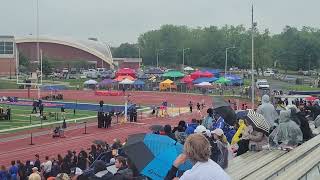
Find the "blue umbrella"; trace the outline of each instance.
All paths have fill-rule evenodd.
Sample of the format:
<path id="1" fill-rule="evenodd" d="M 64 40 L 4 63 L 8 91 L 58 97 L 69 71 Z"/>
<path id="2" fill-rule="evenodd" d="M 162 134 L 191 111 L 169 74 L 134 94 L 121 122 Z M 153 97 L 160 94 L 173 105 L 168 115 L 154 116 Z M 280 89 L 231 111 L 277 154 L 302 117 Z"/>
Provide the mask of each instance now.
<path id="1" fill-rule="evenodd" d="M 140 173 L 151 178 L 155 180 L 160 180 L 164 179 L 167 173 L 170 169 L 173 163 L 177 156 L 183 152 L 183 145 L 170 138 L 166 136 L 154 134 L 137 134 L 135 135 L 129 136 L 128 141 L 124 148 L 125 153 L 126 153 L 136 166 Z M 188 161 L 180 166 L 179 170 L 184 171 L 189 169 L 193 166 L 190 161 Z"/>

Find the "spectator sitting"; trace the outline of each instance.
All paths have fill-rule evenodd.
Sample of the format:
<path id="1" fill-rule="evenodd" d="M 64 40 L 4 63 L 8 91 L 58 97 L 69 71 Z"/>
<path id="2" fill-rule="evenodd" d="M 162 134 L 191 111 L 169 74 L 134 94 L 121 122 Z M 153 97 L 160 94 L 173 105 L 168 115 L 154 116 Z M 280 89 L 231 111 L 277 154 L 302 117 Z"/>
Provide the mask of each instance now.
<path id="1" fill-rule="evenodd" d="M 72 167 L 71 172 L 70 176 L 71 174 L 71 179 L 73 180 L 82 179 L 82 176 L 80 176 L 84 173 L 83 172 L 80 168 L 76 167 L 77 168 L 73 168 Z"/>
<path id="2" fill-rule="evenodd" d="M 213 115 L 213 110 L 214 109 L 210 108 L 207 110 L 208 116 L 203 120 L 202 124 L 205 128 L 211 130 L 213 127 L 213 120 L 214 122 Z"/>
<path id="3" fill-rule="evenodd" d="M 114 142 L 111 147 L 113 149 L 118 149 L 122 148 L 122 145 L 120 139 L 116 138 L 115 140 L 114 138 Z"/>
<path id="4" fill-rule="evenodd" d="M 89 180 L 107 180 L 112 178 L 113 177 L 112 173 L 108 171 L 106 165 L 103 161 L 99 160 L 97 160 L 94 164 L 93 172 L 94 174 L 89 177 Z"/>
<path id="5" fill-rule="evenodd" d="M 116 173 L 115 173 L 113 178 L 111 179 L 116 180 L 131 179 L 133 177 L 133 173 L 131 169 L 128 168 L 127 163 L 125 158 L 121 156 L 117 156 L 119 157 L 116 157 L 115 163 L 115 167 L 118 169 Z"/>
<path id="6" fill-rule="evenodd" d="M 293 121 L 297 123 L 298 126 L 299 124 L 300 129 L 302 132 L 303 136 L 303 140 L 306 141 L 312 138 L 313 136 L 312 131 L 309 125 L 309 123 L 305 116 L 306 116 L 304 112 L 302 112 L 294 105 L 290 106 L 288 106 L 287 109 L 291 111 L 291 117 Z"/>
<path id="7" fill-rule="evenodd" d="M 32 170 L 32 174 L 29 176 L 29 180 L 41 180 L 41 177 L 39 171 L 38 173 L 38 168 L 37 167 L 33 167 Z"/>
<path id="8" fill-rule="evenodd" d="M 167 124 L 167 125 L 164 126 L 164 129 L 165 135 L 176 141 L 176 139 L 173 133 L 172 134 L 171 126 Z"/>
<path id="9" fill-rule="evenodd" d="M 193 134 L 194 132 L 194 131 L 198 125 L 197 120 L 196 119 L 192 119 L 191 123 L 189 124 L 188 125 L 185 132 L 186 132 L 187 135 Z"/>
<path id="10" fill-rule="evenodd" d="M 218 128 L 223 130 L 226 137 L 229 143 L 230 142 L 231 142 L 233 137 L 236 132 L 236 130 L 228 124 L 227 124 L 222 116 L 217 113 L 214 116 L 214 117 L 216 120 L 216 121 L 213 125 L 213 129 L 214 129 Z"/>
<path id="11" fill-rule="evenodd" d="M 248 150 L 255 151 L 261 151 L 263 146 L 267 145 L 268 144 L 267 137 L 264 133 L 254 130 L 252 126 L 250 125 L 245 121 L 245 123 L 247 126 L 244 130 L 244 131 L 243 135 L 238 143 L 239 147 L 237 154 L 238 155 L 240 155 L 248 151 Z"/>
<path id="12" fill-rule="evenodd" d="M 184 121 L 180 121 L 178 127 L 177 127 L 173 129 L 177 129 L 174 132 L 175 137 L 179 143 L 184 144 L 184 142 L 186 138 L 187 134 L 185 133 L 186 127 L 185 123 Z"/>
<path id="13" fill-rule="evenodd" d="M 70 176 L 69 178 L 68 174 L 64 173 L 61 173 L 57 175 L 55 179 L 56 180 L 70 180 Z"/>
<path id="14" fill-rule="evenodd" d="M 225 136 L 224 135 L 222 130 L 217 128 L 218 129 L 214 129 L 216 130 L 211 131 L 214 140 L 217 145 L 218 150 L 219 148 L 219 152 L 216 163 L 218 164 L 224 169 L 226 169 L 228 166 L 228 162 L 229 152 L 228 147 L 229 145 L 227 140 Z"/>
<path id="15" fill-rule="evenodd" d="M 302 143 L 303 137 L 303 135 L 299 127 L 295 122 L 290 119 L 291 113 L 291 112 L 286 110 L 280 112 L 279 126 L 273 131 L 275 132 L 271 134 L 271 137 L 273 137 L 273 142 L 277 144 L 281 144 L 281 146 L 285 146 L 294 147 Z"/>
<path id="16" fill-rule="evenodd" d="M 229 180 L 230 178 L 224 170 L 220 166 L 210 159 L 211 150 L 210 149 L 210 144 L 208 140 L 203 135 L 199 134 L 191 134 L 187 139 L 184 145 L 184 153 L 178 156 L 174 162 L 172 167 L 165 178 L 165 180 L 173 179 L 177 172 L 180 165 L 184 163 L 188 158 L 193 164 L 192 169 L 185 171 L 181 177 L 181 179 L 214 179 L 225 180 Z"/>

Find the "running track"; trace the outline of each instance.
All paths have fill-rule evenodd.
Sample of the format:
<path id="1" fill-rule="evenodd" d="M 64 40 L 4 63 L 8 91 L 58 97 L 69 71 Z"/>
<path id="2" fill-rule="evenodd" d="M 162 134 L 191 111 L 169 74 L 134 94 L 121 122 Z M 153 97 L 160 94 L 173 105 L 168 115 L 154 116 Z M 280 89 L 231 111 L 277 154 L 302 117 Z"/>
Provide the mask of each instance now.
<path id="1" fill-rule="evenodd" d="M 199 118 L 199 115 L 196 113 L 193 114 L 187 113 L 177 117 L 165 119 L 163 118 L 151 118 L 141 121 L 137 124 L 130 123 L 119 125 L 115 125 L 108 129 L 99 129 L 95 126 L 92 126 L 87 129 L 88 134 L 83 134 L 83 127 L 79 127 L 79 129 L 69 131 L 65 133 L 66 138 L 57 138 L 53 139 L 50 135 L 45 135 L 34 138 L 35 145 L 29 145 L 30 141 L 30 138 L 15 140 L 7 142 L 0 143 L 0 165 L 8 165 L 13 160 L 21 160 L 24 162 L 27 160 L 34 160 L 34 155 L 38 153 L 41 157 L 42 162 L 44 160 L 44 156 L 57 157 L 57 154 L 65 155 L 68 150 L 74 150 L 77 152 L 82 149 L 86 149 L 89 148 L 93 140 L 99 139 L 104 140 L 111 144 L 114 138 L 119 138 L 123 141 L 131 134 L 146 132 L 150 132 L 149 127 L 154 124 L 160 124 L 164 125 L 167 124 L 176 125 L 178 121 L 183 120 L 190 121 L 191 118 Z"/>
<path id="2" fill-rule="evenodd" d="M 93 140 L 99 139 L 104 140 L 111 144 L 114 138 L 120 138 L 122 141 L 129 136 L 127 135 L 144 132 L 148 132 L 151 125 L 156 124 L 170 124 L 174 127 L 180 120 L 184 120 L 188 122 L 193 118 L 200 118 L 198 114 L 194 113 L 194 114 L 187 113 L 177 117 L 165 119 L 161 118 L 145 118 L 137 124 L 130 124 L 116 125 L 108 129 L 98 129 L 95 125 L 88 128 L 89 134 L 83 134 L 83 129 L 82 125 L 77 129 L 65 132 L 66 138 L 58 138 L 54 139 L 49 135 L 43 135 L 34 138 L 34 146 L 29 145 L 31 138 L 27 138 L 6 142 L 0 143 L 0 165 L 8 165 L 11 160 L 21 160 L 24 162 L 27 160 L 34 160 L 34 155 L 39 153 L 43 162 L 44 156 L 48 156 L 55 157 L 59 154 L 65 155 L 68 150 L 74 150 L 78 152 L 81 149 L 85 149 L 89 148 Z M 177 107 L 186 107 L 191 100 L 195 104 L 204 100 L 207 106 L 212 106 L 212 97 L 208 96 L 200 95 L 174 93 L 144 92 L 129 92 L 130 96 L 129 99 L 134 103 L 147 106 L 150 105 L 159 105 L 165 100 L 167 100 L 169 105 L 172 104 Z M 64 95 L 64 100 L 69 101 L 87 101 L 96 102 L 102 100 L 106 103 L 113 104 L 122 104 L 124 100 L 123 96 L 96 96 L 93 91 L 81 91 L 68 90 L 64 91 L 58 91 Z M 27 98 L 27 90 L 11 90 L 9 91 L 0 91 L 0 96 L 14 96 L 22 98 Z M 23 134 L 27 137 L 29 136 L 29 130 L 9 135 L 0 136 L 1 138 L 19 135 Z M 31 98 L 37 98 L 37 91 L 31 91 Z M 50 94 L 50 92 L 45 92 L 41 95 Z M 204 111 L 203 114 L 207 114 Z M 38 129 L 34 131 L 39 131 Z"/>

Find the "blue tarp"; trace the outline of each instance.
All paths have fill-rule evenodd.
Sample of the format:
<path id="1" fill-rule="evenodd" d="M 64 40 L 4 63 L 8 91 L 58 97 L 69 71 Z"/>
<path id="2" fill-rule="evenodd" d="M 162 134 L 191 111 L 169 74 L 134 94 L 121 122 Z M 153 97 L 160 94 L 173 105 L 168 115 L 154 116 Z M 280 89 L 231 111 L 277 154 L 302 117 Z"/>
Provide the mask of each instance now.
<path id="1" fill-rule="evenodd" d="M 64 85 L 43 85 L 42 87 L 41 85 L 41 90 L 46 91 L 54 91 L 61 90 L 65 90 L 68 88 Z"/>
<path id="2" fill-rule="evenodd" d="M 219 79 L 215 77 L 208 78 L 206 77 L 201 77 L 203 78 L 199 78 L 193 81 L 194 84 L 198 84 L 203 82 L 207 82 L 211 83 Z"/>
<path id="3" fill-rule="evenodd" d="M 231 75 L 226 75 L 226 78 L 230 80 L 232 85 L 242 85 L 243 84 L 243 80 L 240 76 L 236 75 L 229 74 Z"/>
<path id="4" fill-rule="evenodd" d="M 63 107 L 66 109 L 72 109 L 83 110 L 96 111 L 100 111 L 101 109 L 99 105 L 99 104 L 82 103 L 68 102 L 63 102 L 45 101 L 41 101 L 44 103 L 57 104 L 56 106 L 52 107 L 52 108 L 58 108 Z M 105 104 L 103 107 L 103 111 L 106 112 L 114 111 L 115 112 L 123 112 L 124 110 L 124 105 L 113 105 Z M 31 105 L 24 105 L 18 103 L 13 105 L 23 106 L 30 106 L 33 104 L 31 103 L 29 104 Z M 34 102 L 31 100 L 19 100 L 19 102 L 21 101 L 26 102 Z M 128 109 L 130 109 L 132 105 L 128 105 Z M 47 108 L 51 108 L 51 107 L 44 107 Z M 10 104 L 12 105 L 14 104 Z"/>
<path id="5" fill-rule="evenodd" d="M 135 81 L 134 81 L 133 85 L 144 85 L 145 83 L 145 82 L 141 80 L 137 80 Z"/>

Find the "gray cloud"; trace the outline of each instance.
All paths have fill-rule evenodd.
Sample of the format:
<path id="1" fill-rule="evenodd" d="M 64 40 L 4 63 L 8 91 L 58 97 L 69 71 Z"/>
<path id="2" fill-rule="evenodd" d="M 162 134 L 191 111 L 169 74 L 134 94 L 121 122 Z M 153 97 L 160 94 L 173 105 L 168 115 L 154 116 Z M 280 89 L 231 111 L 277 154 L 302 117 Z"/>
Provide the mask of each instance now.
<path id="1" fill-rule="evenodd" d="M 156 29 L 165 24 L 187 25 L 192 27 L 213 25 L 220 26 L 227 24 L 235 25 L 242 24 L 249 28 L 250 24 L 250 17 L 252 0 L 40 0 L 40 33 L 44 35 L 67 36 L 84 39 L 90 37 L 96 37 L 113 45 L 117 45 L 123 42 L 136 42 L 137 38 L 140 34 L 149 30 Z M 320 4 L 320 0 L 255 0 L 255 18 L 260 29 L 269 28 L 271 32 L 276 33 L 280 32 L 285 25 L 289 25 L 298 27 L 307 26 L 319 27 L 318 19 L 320 14 L 318 10 Z M 20 35 L 35 34 L 36 0 L 0 0 L 1 34 Z"/>

